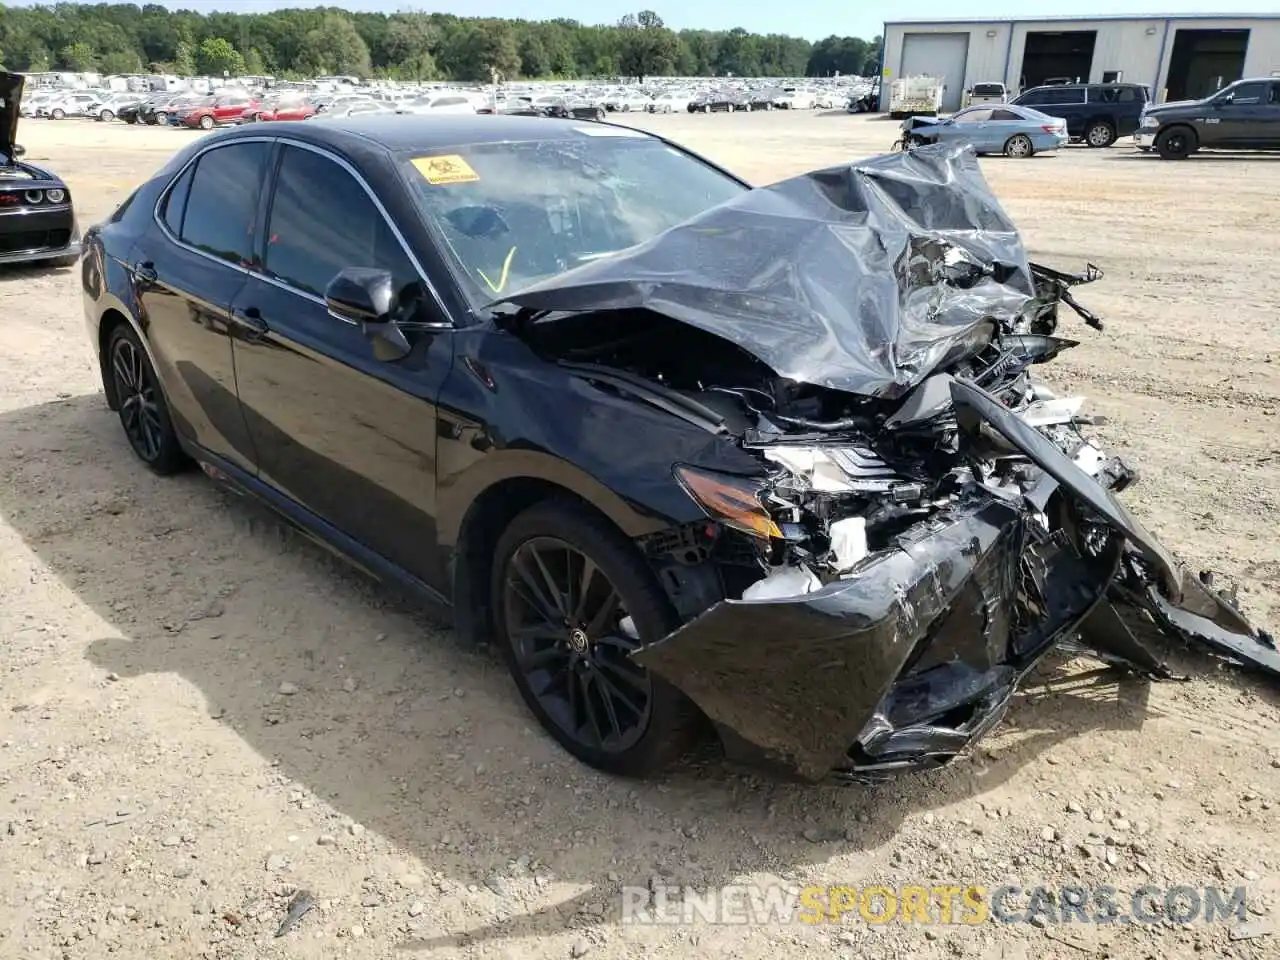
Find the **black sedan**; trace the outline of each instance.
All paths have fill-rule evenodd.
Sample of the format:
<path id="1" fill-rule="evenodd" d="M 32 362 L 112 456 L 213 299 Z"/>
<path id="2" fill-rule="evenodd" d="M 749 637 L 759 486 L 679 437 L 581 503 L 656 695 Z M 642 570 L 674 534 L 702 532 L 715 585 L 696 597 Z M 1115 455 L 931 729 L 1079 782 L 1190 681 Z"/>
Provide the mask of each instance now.
<path id="1" fill-rule="evenodd" d="M 80 238 L 70 193 L 65 183 L 51 171 L 20 160 L 25 151 L 16 141 L 19 118 L 19 107 L 24 81 L 21 75 L 0 72 L 0 264 L 42 261 L 61 267 L 76 263 L 80 253 Z"/>
<path id="2" fill-rule="evenodd" d="M 943 763 L 997 723 L 1023 675 L 1060 640 L 1078 638 L 1152 675 L 1164 672 L 1150 637 L 1128 633 L 1118 611 L 1139 608 L 1174 632 L 1271 666 L 1266 641 L 1228 602 L 1183 570 L 1112 496 L 1133 475 L 1079 440 L 1077 410 L 1028 382 L 1027 368 L 1074 344 L 1051 335 L 1072 276 L 1032 270 L 969 154 L 926 148 L 757 188 L 660 137 L 614 125 L 542 118 L 397 116 L 230 130 L 188 145 L 88 236 L 82 271 L 85 312 L 107 396 L 137 457 L 159 475 L 197 462 L 208 475 L 252 494 L 366 570 L 451 608 L 462 636 L 495 643 L 536 718 L 577 758 L 604 770 L 641 776 L 665 766 L 714 729 L 728 752 L 810 779 L 858 779 Z M 945 210 L 945 230 L 914 221 Z"/>

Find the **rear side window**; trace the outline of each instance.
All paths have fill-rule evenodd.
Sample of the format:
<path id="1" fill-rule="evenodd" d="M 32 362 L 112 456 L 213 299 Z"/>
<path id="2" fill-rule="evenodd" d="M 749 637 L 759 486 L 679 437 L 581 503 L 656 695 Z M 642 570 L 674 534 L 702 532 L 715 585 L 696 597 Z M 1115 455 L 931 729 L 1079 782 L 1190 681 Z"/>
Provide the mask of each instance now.
<path id="1" fill-rule="evenodd" d="M 269 149 L 267 142 L 255 141 L 218 147 L 204 154 L 197 162 L 189 188 L 180 236 L 184 242 L 204 252 L 236 264 L 252 262 L 259 193 Z"/>
<path id="2" fill-rule="evenodd" d="M 993 111 L 991 119 L 995 121 L 1020 121 L 1024 119 L 1022 116 L 1009 110 L 998 109 Z"/>
<path id="3" fill-rule="evenodd" d="M 171 187 L 164 200 L 161 213 L 165 224 L 171 233 L 176 237 L 180 237 L 182 233 L 182 224 L 195 167 L 191 166 L 184 171 L 180 177 Z"/>
<path id="4" fill-rule="evenodd" d="M 1136 88 L 1130 87 L 1097 87 L 1090 90 L 1089 102 L 1114 103 L 1132 103 L 1140 100 Z"/>
<path id="5" fill-rule="evenodd" d="M 420 279 L 381 212 L 360 184 L 348 172 L 331 159 L 303 148 L 285 147 L 269 215 L 265 261 L 266 269 L 284 283 L 320 297 L 332 279 L 346 267 L 380 268 L 391 272 L 397 291 Z"/>

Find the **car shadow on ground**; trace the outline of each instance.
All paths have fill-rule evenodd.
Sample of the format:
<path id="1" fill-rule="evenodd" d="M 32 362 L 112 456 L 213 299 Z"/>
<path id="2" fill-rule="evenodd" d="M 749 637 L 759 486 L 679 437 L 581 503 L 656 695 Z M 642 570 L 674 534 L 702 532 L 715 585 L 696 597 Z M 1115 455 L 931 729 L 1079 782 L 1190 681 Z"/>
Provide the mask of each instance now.
<path id="1" fill-rule="evenodd" d="M 1196 153 L 1180 162 L 1185 163 L 1242 162 L 1246 161 L 1270 163 L 1280 163 L 1280 152 L 1254 151 L 1206 151 Z M 1126 162 L 1163 162 L 1156 151 L 1145 152 L 1134 148 L 1126 152 L 1111 153 L 1107 156 L 1107 160 Z"/>
<path id="2" fill-rule="evenodd" d="M 891 843 L 903 820 L 999 789 L 1030 761 L 1063 744 L 1104 731 L 1137 730 L 1146 717 L 1148 683 L 1109 671 L 1068 671 L 1061 660 L 1046 663 L 1022 689 L 997 737 L 944 770 L 874 786 L 820 787 L 766 782 L 707 757 L 652 783 L 611 779 L 575 763 L 535 727 L 496 657 L 458 647 L 450 631 L 275 521 L 267 510 L 222 491 L 198 472 L 167 479 L 154 477 L 134 459 L 99 393 L 0 414 L 0 514 L 48 569 L 113 631 L 87 645 L 88 661 L 123 682 L 151 674 L 177 674 L 200 690 L 210 706 L 208 722 L 223 723 L 298 785 L 461 884 L 479 884 L 532 848 L 557 879 L 586 887 L 578 896 L 532 913 L 513 909 L 493 924 L 408 943 L 412 950 L 564 931 L 567 920 L 583 926 L 616 922 L 620 885 L 658 877 L 709 887 L 755 872 L 782 873 Z M 297 687 L 286 696 L 276 686 L 285 678 Z"/>

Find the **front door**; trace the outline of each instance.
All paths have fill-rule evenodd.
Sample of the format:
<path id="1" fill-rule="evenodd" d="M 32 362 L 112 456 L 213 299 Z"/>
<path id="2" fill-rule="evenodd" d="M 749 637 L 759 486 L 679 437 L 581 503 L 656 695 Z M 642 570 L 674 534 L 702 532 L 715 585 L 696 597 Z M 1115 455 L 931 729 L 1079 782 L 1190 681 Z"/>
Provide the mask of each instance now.
<path id="1" fill-rule="evenodd" d="M 234 343 L 239 398 L 258 454 L 259 476 L 316 516 L 435 587 L 442 586 L 442 572 L 435 568 L 436 397 L 452 362 L 452 332 L 407 332 L 413 349 L 398 361 L 377 360 L 363 330 L 328 313 L 323 295 L 331 279 L 346 267 L 369 267 L 389 270 L 399 291 L 424 294 L 421 274 L 387 219 L 348 166 L 321 151 L 296 145 L 282 145 L 264 235 L 263 272 L 250 278 L 233 303 L 233 316 L 244 332 Z M 438 307 L 419 297 L 421 322 L 444 322 Z"/>
<path id="2" fill-rule="evenodd" d="M 160 201 L 160 223 L 134 245 L 129 264 L 141 309 L 139 319 L 146 331 L 162 379 L 170 393 L 170 408 L 177 428 L 188 440 L 244 469 L 252 469 L 255 458 L 237 400 L 229 321 L 230 304 L 245 282 L 253 261 L 260 186 L 263 182 L 272 145 L 265 141 L 243 141 L 212 149 L 200 155 L 173 184 Z"/>
<path id="3" fill-rule="evenodd" d="M 1214 102 L 1214 109 L 1205 122 L 1217 120 L 1213 146 L 1244 148 L 1258 138 L 1265 125 L 1265 115 L 1271 84 L 1265 80 L 1243 82 L 1234 85 Z M 1226 102 L 1227 95 L 1231 101 Z"/>

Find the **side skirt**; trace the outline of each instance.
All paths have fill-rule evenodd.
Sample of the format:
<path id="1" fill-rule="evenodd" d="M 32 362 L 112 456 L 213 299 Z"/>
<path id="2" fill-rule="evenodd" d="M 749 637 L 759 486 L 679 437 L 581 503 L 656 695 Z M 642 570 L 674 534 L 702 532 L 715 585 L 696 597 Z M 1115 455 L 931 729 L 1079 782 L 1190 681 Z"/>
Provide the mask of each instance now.
<path id="1" fill-rule="evenodd" d="M 446 596 L 420 579 L 359 542 L 284 494 L 236 466 L 183 438 L 182 446 L 207 476 L 237 493 L 248 496 L 269 508 L 305 537 L 377 581 L 397 585 L 446 618 L 452 619 L 453 604 Z"/>

